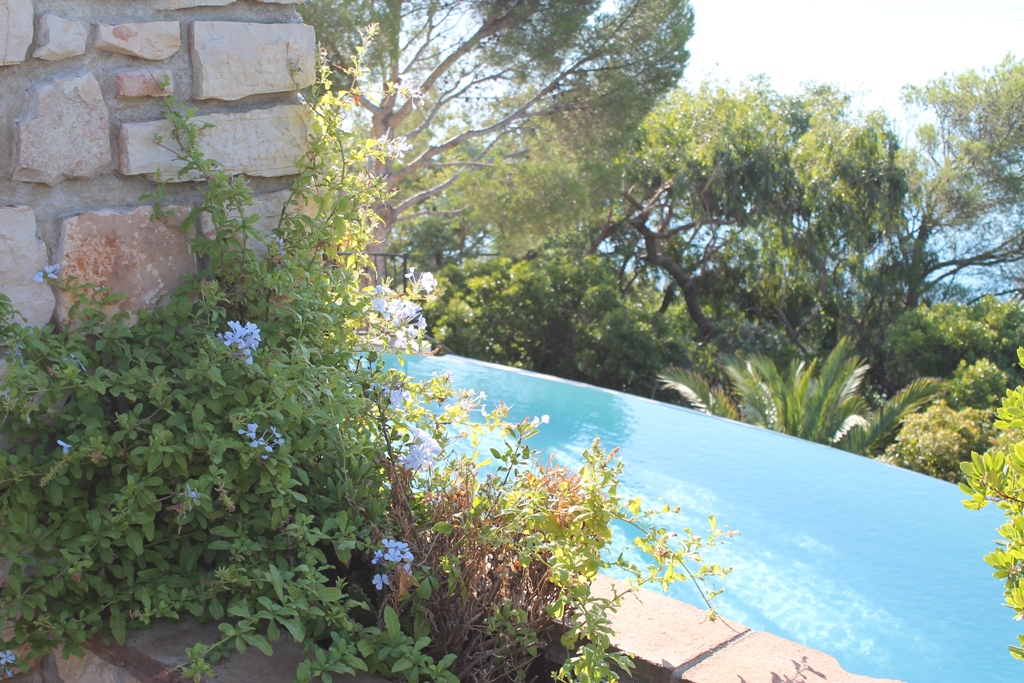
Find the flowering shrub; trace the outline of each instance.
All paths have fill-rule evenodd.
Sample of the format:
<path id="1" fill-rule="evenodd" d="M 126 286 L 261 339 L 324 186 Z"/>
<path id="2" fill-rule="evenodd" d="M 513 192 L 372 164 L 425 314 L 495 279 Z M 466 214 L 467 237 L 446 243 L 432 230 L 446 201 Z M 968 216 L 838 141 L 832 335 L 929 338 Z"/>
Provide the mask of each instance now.
<path id="1" fill-rule="evenodd" d="M 620 467 L 595 446 L 580 472 L 540 467 L 525 442 L 542 421 L 508 425 L 500 403 L 479 427 L 469 417 L 483 410 L 484 395 L 455 391 L 444 377 L 417 383 L 385 365 L 379 351 L 423 349 L 421 302 L 436 289 L 432 276 L 410 274 L 412 299 L 400 297 L 386 286 L 359 289 L 367 259 L 357 256 L 368 240 L 379 183 L 364 172 L 367 154 L 382 154 L 379 148 L 351 145 L 342 123 L 351 96 L 326 90 L 315 106 L 314 138 L 280 227 L 268 238 L 255 233 L 251 191 L 242 179 L 226 176 L 198 152 L 191 111 L 169 111 L 177 140 L 185 151 L 183 173 L 205 177 L 205 199 L 182 228 L 190 231 L 199 213 L 208 212 L 216 231 L 193 244 L 206 269 L 129 328 L 126 313 L 106 319 L 103 305 L 119 296 L 46 271 L 43 275 L 78 298 L 71 327 L 34 329 L 18 324 L 7 300 L 0 297 L 0 345 L 11 350 L 0 384 L 0 433 L 14 445 L 0 449 L 0 559 L 13 563 L 0 602 L 11 636 L 0 642 L 0 673 L 5 677 L 62 642 L 67 654 L 82 654 L 84 640 L 101 633 L 123 643 L 129 630 L 186 616 L 220 621 L 220 640 L 188 648 L 182 674 L 199 682 L 229 650 L 271 649 L 282 636 L 303 643 L 310 657 L 296 670 L 299 683 L 363 670 L 416 682 L 522 678 L 545 635 L 558 635 L 573 653 L 560 674 L 564 680 L 608 680 L 612 660 L 629 667 L 623 655 L 609 655 L 608 603 L 589 596 L 589 582 L 602 566 L 613 520 L 626 520 L 641 529 L 639 544 L 654 558 L 648 569 L 623 565 L 641 581 L 705 578 L 722 572 L 699 557 L 709 540 L 691 537 L 675 542 L 632 502 L 621 501 L 615 490 Z M 485 427 L 505 437 L 505 448 L 490 451 L 498 469 L 485 476 L 470 444 Z M 264 260 L 239 245 L 264 238 L 279 246 Z"/>

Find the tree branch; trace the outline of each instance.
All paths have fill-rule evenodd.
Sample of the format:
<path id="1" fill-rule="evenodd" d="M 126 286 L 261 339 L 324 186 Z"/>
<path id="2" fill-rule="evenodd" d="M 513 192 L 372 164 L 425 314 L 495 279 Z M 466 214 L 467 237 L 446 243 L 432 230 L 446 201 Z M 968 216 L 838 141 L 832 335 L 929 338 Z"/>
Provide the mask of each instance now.
<path id="1" fill-rule="evenodd" d="M 470 208 L 469 206 L 453 210 L 444 210 L 440 211 L 434 210 L 423 210 L 408 214 L 405 214 L 398 217 L 395 222 L 398 223 L 422 217 L 431 216 L 452 216 L 462 214 Z"/>

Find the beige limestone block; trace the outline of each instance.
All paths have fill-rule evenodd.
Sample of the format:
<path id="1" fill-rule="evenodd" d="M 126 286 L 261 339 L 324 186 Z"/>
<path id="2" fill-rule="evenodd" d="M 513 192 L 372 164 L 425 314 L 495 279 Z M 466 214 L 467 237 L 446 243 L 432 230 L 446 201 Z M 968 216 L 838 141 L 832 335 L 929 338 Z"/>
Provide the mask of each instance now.
<path id="1" fill-rule="evenodd" d="M 259 215 L 259 219 L 254 224 L 255 231 L 262 241 L 250 240 L 245 246 L 259 258 L 264 259 L 270 254 L 277 255 L 279 250 L 276 233 L 284 215 L 291 216 L 302 214 L 312 217 L 316 215 L 316 205 L 307 202 L 304 206 L 291 205 L 284 211 L 292 195 L 290 189 L 256 196 L 253 206 L 247 207 L 245 216 Z M 207 239 L 213 239 L 215 235 L 212 219 L 208 213 L 202 213 L 197 224 L 200 234 Z M 239 219 L 239 212 L 232 210 L 227 216 L 232 219 Z"/>
<path id="2" fill-rule="evenodd" d="M 156 97 L 169 96 L 174 94 L 173 74 L 170 70 L 146 68 L 116 73 L 114 77 L 118 94 L 122 97 Z"/>
<path id="3" fill-rule="evenodd" d="M 228 173 L 265 177 L 287 176 L 297 173 L 297 164 L 306 150 L 313 117 L 306 106 L 296 104 L 238 113 L 211 114 L 194 118 L 193 122 L 200 127 L 209 122 L 213 127 L 198 131 L 199 149 Z M 178 178 L 177 173 L 183 164 L 177 159 L 178 149 L 172 137 L 173 126 L 167 120 L 159 120 L 150 122 L 123 124 L 119 136 L 119 170 L 124 175 L 146 175 L 150 178 L 159 171 L 165 179 L 176 181 L 197 180 L 193 177 Z M 154 135 L 159 135 L 163 142 L 156 144 Z"/>
<path id="4" fill-rule="evenodd" d="M 152 220 L 154 213 L 152 207 L 141 207 L 129 213 L 106 210 L 86 213 L 63 220 L 57 259 L 64 277 L 76 277 L 78 282 L 95 284 L 128 295 L 125 299 L 109 306 L 105 312 L 111 316 L 122 311 L 130 313 L 129 325 L 135 323 L 139 309 L 154 309 L 163 295 L 173 293 L 183 278 L 196 272 L 196 261 L 190 247 L 190 239 L 176 228 L 191 212 L 188 206 L 169 206 L 164 209 L 173 213 L 173 218 Z M 68 294 L 57 292 L 57 314 L 62 324 L 69 323 L 69 312 L 76 299 Z"/>
<path id="5" fill-rule="evenodd" d="M 17 159 L 14 180 L 43 183 L 53 186 L 67 178 L 83 178 L 96 176 L 111 160 L 109 116 L 98 82 L 90 73 L 78 77 L 60 80 L 36 87 L 34 106 L 30 114 L 17 122 Z"/>
<path id="6" fill-rule="evenodd" d="M 315 79 L 316 57 L 316 40 L 314 27 L 299 23 L 271 24 L 219 21 L 197 21 L 192 23 L 190 45 L 194 75 L 194 97 L 201 99 L 237 100 L 250 95 L 292 91 L 312 85 Z"/>
<path id="7" fill-rule="evenodd" d="M 26 643 L 20 647 L 13 650 L 15 656 L 22 659 L 24 663 L 20 669 L 20 673 L 24 676 L 39 663 L 40 659 L 29 659 L 25 661 L 31 650 L 31 645 Z M 0 619 L 0 642 L 10 642 L 14 637 L 14 628 L 7 622 Z M 14 668 L 15 678 L 6 680 L 16 680 L 20 677 L 18 668 Z M 8 568 L 11 566 L 9 562 Z"/>
<path id="8" fill-rule="evenodd" d="M 133 56 L 146 60 L 155 61 L 166 60 L 181 49 L 180 23 L 176 21 L 158 21 L 115 25 L 98 24 L 96 30 L 95 47 L 100 50 Z"/>
<path id="9" fill-rule="evenodd" d="M 26 206 L 10 207 L 0 207 L 0 292 L 11 299 L 14 309 L 20 313 L 30 325 L 41 326 L 51 321 L 55 303 L 54 292 L 46 281 L 39 283 L 33 279 L 47 264 L 47 250 L 45 244 L 37 238 L 34 210 Z"/>
<path id="10" fill-rule="evenodd" d="M 57 671 L 61 679 L 66 683 L 125 683 L 125 670 L 109 663 L 87 650 L 83 657 L 72 656 L 66 659 L 61 652 L 55 658 Z"/>
<path id="11" fill-rule="evenodd" d="M 236 0 L 151 0 L 151 8 L 161 10 L 173 10 L 191 8 L 203 6 L 224 6 L 233 4 Z"/>
<path id="12" fill-rule="evenodd" d="M 48 61 L 57 61 L 85 53 L 87 42 L 87 27 L 83 23 L 69 20 L 53 15 L 42 15 L 38 21 L 37 40 L 38 46 L 33 53 L 33 57 Z"/>
<path id="13" fill-rule="evenodd" d="M 626 595 L 617 609 L 610 616 L 614 632 L 611 642 L 613 647 L 633 656 L 636 678 L 647 680 L 667 680 L 674 670 L 693 662 L 750 631 L 747 626 L 722 618 L 710 622 L 706 611 L 650 590 L 639 590 Z M 591 591 L 595 597 L 611 599 L 615 593 L 624 594 L 628 589 L 628 584 L 599 574 L 592 584 Z"/>
<path id="14" fill-rule="evenodd" d="M 33 39 L 33 30 L 34 12 L 32 0 L 0 0 L 0 66 L 23 62 Z"/>
<path id="15" fill-rule="evenodd" d="M 681 673 L 682 683 L 772 683 L 901 683 L 890 679 L 878 679 L 846 672 L 832 656 L 771 634 L 763 633 L 750 633 L 716 652 L 710 657 Z"/>

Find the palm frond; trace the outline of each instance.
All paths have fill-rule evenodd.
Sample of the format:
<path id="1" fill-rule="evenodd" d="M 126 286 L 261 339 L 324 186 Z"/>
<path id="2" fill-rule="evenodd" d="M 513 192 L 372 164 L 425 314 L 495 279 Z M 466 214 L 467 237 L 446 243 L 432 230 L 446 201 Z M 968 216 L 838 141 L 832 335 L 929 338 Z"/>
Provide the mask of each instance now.
<path id="1" fill-rule="evenodd" d="M 662 387 L 676 391 L 691 408 L 702 412 L 732 419 L 737 419 L 738 415 L 735 407 L 724 390 L 719 387 L 712 387 L 703 377 L 692 371 L 676 367 L 670 367 L 658 374 L 658 380 Z"/>
<path id="2" fill-rule="evenodd" d="M 890 399 L 875 413 L 870 418 L 866 426 L 852 430 L 836 444 L 839 448 L 864 455 L 868 455 L 878 450 L 885 440 L 906 416 L 930 401 L 944 390 L 945 382 L 934 378 L 922 378 L 912 382 Z"/>

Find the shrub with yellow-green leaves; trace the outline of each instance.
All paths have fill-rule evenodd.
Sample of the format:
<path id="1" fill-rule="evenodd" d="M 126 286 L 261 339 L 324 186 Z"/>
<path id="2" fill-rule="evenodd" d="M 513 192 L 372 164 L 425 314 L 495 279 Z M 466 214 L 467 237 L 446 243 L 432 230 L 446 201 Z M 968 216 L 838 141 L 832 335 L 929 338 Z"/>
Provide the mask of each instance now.
<path id="1" fill-rule="evenodd" d="M 1007 519 L 998 531 L 1003 540 L 997 541 L 996 548 L 984 558 L 993 568 L 995 577 L 1004 580 L 1006 605 L 1015 611 L 1015 619 L 1024 619 L 1024 436 L 1024 386 L 1006 392 L 994 426 L 1010 438 L 1000 438 L 998 447 L 984 453 L 976 452 L 961 466 L 965 482 L 960 484 L 961 491 L 971 497 L 963 503 L 970 509 L 980 509 L 994 503 L 1003 511 Z M 1016 659 L 1024 659 L 1024 635 L 1020 635 L 1019 646 L 1008 646 L 1011 653 Z M 1019 359 L 1024 367 L 1024 347 L 1018 350 Z"/>

